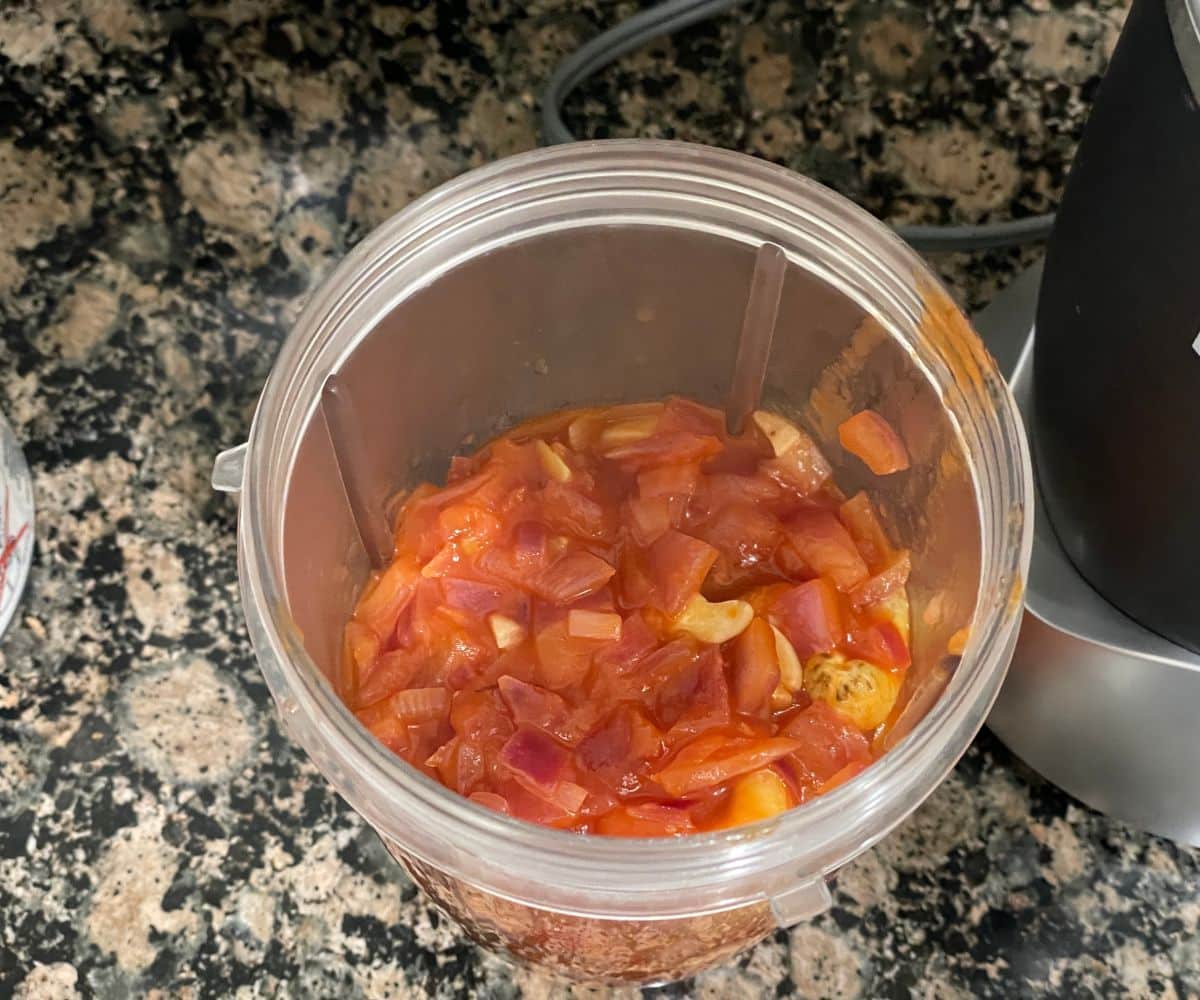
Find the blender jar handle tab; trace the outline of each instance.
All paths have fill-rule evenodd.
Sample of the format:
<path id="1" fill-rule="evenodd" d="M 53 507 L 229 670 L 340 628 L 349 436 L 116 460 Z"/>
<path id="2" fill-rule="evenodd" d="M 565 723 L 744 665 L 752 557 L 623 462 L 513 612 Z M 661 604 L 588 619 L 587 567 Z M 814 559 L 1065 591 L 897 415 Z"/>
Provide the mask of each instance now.
<path id="1" fill-rule="evenodd" d="M 221 452 L 215 457 L 210 484 L 214 490 L 226 493 L 239 494 L 242 487 L 248 443 L 244 443 Z"/>
<path id="2" fill-rule="evenodd" d="M 820 915 L 832 906 L 832 898 L 827 881 L 822 876 L 812 880 L 803 881 L 774 895 L 769 898 L 769 905 L 779 927 L 785 929 Z"/>

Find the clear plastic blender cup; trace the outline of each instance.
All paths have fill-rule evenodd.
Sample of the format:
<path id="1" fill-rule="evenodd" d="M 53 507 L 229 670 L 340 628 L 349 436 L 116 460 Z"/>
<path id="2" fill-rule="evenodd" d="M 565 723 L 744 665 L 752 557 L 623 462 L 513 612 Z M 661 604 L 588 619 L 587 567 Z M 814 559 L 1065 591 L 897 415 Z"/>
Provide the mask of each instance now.
<path id="1" fill-rule="evenodd" d="M 280 354 L 260 400 L 248 445 L 220 456 L 213 482 L 241 492 L 238 544 L 242 594 L 253 644 L 287 730 L 427 892 L 478 940 L 575 978 L 653 982 L 692 974 L 830 905 L 826 879 L 906 817 L 946 775 L 982 723 L 1002 681 L 1016 635 L 1031 538 L 1029 459 L 1015 405 L 988 355 L 924 263 L 882 225 L 834 193 L 783 169 L 738 154 L 678 143 L 616 140 L 539 150 L 469 173 L 415 202 L 359 245 L 310 301 Z M 464 439 L 483 439 L 519 419 L 564 406 L 649 399 L 677 393 L 720 406 L 728 385 L 757 252 L 764 243 L 780 246 L 788 259 L 765 400 L 803 423 L 827 450 L 844 490 L 867 489 L 912 557 L 913 664 L 901 696 L 908 704 L 884 757 L 851 782 L 786 814 L 733 831 L 657 840 L 581 836 L 531 825 L 482 809 L 418 773 L 375 741 L 340 701 L 329 681 L 339 656 L 341 631 L 368 570 L 319 403 L 325 380 L 334 372 L 362 421 L 354 452 L 373 507 L 423 478 L 438 480 Z M 836 444 L 836 424 L 862 406 L 872 406 L 902 431 L 915 466 L 906 476 L 875 479 Z M 970 626 L 962 658 L 946 653 L 950 636 Z"/>

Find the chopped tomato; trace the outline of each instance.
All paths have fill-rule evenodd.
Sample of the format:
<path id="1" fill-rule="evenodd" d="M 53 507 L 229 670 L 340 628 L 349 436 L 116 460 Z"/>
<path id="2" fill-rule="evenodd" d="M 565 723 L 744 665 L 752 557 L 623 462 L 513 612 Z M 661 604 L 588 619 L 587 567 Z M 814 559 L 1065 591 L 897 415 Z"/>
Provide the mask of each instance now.
<path id="1" fill-rule="evenodd" d="M 783 589 L 770 606 L 770 616 L 792 645 L 802 661 L 814 653 L 831 651 L 843 638 L 841 609 L 836 592 L 824 579 L 819 578 Z"/>
<path id="2" fill-rule="evenodd" d="M 816 701 L 792 716 L 782 729 L 783 734 L 795 741 L 797 745 L 791 754 L 815 783 L 824 782 L 851 763 L 870 760 L 869 744 L 865 736 L 844 720 L 836 711 L 823 701 Z"/>
<path id="3" fill-rule="evenodd" d="M 359 622 L 353 620 L 346 625 L 343 641 L 343 668 L 340 681 L 343 697 L 354 701 L 363 677 L 369 674 L 381 648 L 381 640 L 374 630 Z"/>
<path id="4" fill-rule="evenodd" d="M 725 726 L 730 723 L 730 695 L 722 657 L 715 649 L 709 648 L 696 659 L 695 681 L 681 714 L 677 716 L 669 732 L 675 739 L 684 734 L 697 734 L 714 727 Z"/>
<path id="5" fill-rule="evenodd" d="M 626 703 L 617 706 L 602 723 L 580 742 L 577 749 L 577 759 L 582 766 L 599 777 L 613 789 L 623 795 L 637 790 L 648 768 L 648 764 L 661 754 L 664 744 L 664 735 L 639 707 Z"/>
<path id="6" fill-rule="evenodd" d="M 717 824 L 718 828 L 730 828 L 766 819 L 785 811 L 796 803 L 796 798 L 784 779 L 774 768 L 768 767 L 751 773 L 739 779 L 734 784 L 727 803 Z"/>
<path id="7" fill-rule="evenodd" d="M 395 753 L 402 754 L 408 750 L 409 744 L 407 728 L 400 718 L 395 715 L 387 701 L 382 701 L 358 710 L 355 714 L 359 721 L 374 734 L 376 738 Z"/>
<path id="8" fill-rule="evenodd" d="M 876 621 L 851 630 L 846 641 L 846 646 L 849 651 L 863 659 L 889 670 L 903 669 L 911 664 L 911 655 L 907 644 L 897 627 L 891 621 Z"/>
<path id="9" fill-rule="evenodd" d="M 800 745 L 797 741 L 783 736 L 758 740 L 733 737 L 720 740 L 702 759 L 696 760 L 682 754 L 654 776 L 670 796 L 680 797 L 696 791 L 716 785 L 769 764 L 796 751 Z"/>
<path id="10" fill-rule="evenodd" d="M 734 641 L 732 699 L 734 709 L 744 714 L 765 717 L 769 715 L 772 695 L 780 682 L 780 667 L 774 634 L 767 620 L 756 617 L 748 628 Z"/>
<path id="11" fill-rule="evenodd" d="M 782 537 L 781 525 L 772 515 L 748 504 L 739 503 L 727 506 L 715 517 L 697 530 L 697 534 L 717 549 L 720 554 L 722 577 L 718 582 L 727 587 L 748 575 L 743 571 L 755 569 L 769 562 Z"/>
<path id="12" fill-rule="evenodd" d="M 869 573 L 866 564 L 849 534 L 832 512 L 826 509 L 800 510 L 783 524 L 787 542 L 815 574 L 828 578 L 839 590 L 846 591 L 865 581 Z"/>
<path id="13" fill-rule="evenodd" d="M 360 600 L 355 613 L 356 619 L 380 637 L 393 633 L 399 615 L 413 595 L 420 573 L 414 561 L 399 557 L 377 577 Z"/>
<path id="14" fill-rule="evenodd" d="M 892 559 L 894 550 L 875 508 L 866 494 L 861 491 L 840 505 L 837 516 L 850 534 L 871 571 L 877 572 Z"/>
<path id="15" fill-rule="evenodd" d="M 719 453 L 723 446 L 717 437 L 685 431 L 675 432 L 656 432 L 646 438 L 616 447 L 606 452 L 606 457 L 634 469 L 667 464 L 701 462 Z"/>
<path id="16" fill-rule="evenodd" d="M 551 481 L 537 494 L 536 501 L 540 504 L 543 521 L 553 531 L 586 539 L 604 539 L 610 535 L 611 527 L 603 507 L 595 500 L 568 485 Z"/>
<path id="17" fill-rule="evenodd" d="M 852 589 L 849 595 L 851 604 L 854 608 L 859 609 L 878 604 L 886 600 L 896 591 L 904 587 L 907 582 L 911 566 L 909 553 L 905 550 L 898 553 L 874 575 Z"/>
<path id="18" fill-rule="evenodd" d="M 700 666 L 695 648 L 687 642 L 677 640 L 662 647 L 639 664 L 636 676 L 640 681 L 657 720 L 665 728 L 672 726 L 689 707 L 700 681 Z"/>
<path id="19" fill-rule="evenodd" d="M 625 508 L 631 537 L 640 547 L 649 547 L 667 531 L 671 528 L 674 520 L 672 500 L 669 496 L 656 496 L 648 498 L 634 497 L 626 501 Z"/>
<path id="20" fill-rule="evenodd" d="M 374 661 L 361 676 L 355 701 L 360 706 L 368 706 L 411 685 L 425 665 L 428 656 L 424 651 L 416 649 L 397 649 L 384 654 Z"/>
<path id="21" fill-rule="evenodd" d="M 810 496 L 822 488 L 832 475 L 832 468 L 809 436 L 800 431 L 800 439 L 785 454 L 763 462 L 761 467 L 766 474 L 784 486 L 797 491 L 803 496 Z"/>
<path id="22" fill-rule="evenodd" d="M 650 800 L 617 807 L 598 819 L 594 827 L 596 833 L 609 836 L 640 837 L 653 837 L 693 833 L 696 829 L 691 817 L 693 803 L 682 801 L 675 803 Z"/>
<path id="23" fill-rule="evenodd" d="M 690 497 L 695 491 L 700 480 L 700 467 L 698 463 L 682 463 L 655 467 L 644 470 L 637 475 L 638 496 L 647 499 L 665 497 Z"/>
<path id="24" fill-rule="evenodd" d="M 908 453 L 902 440 L 889 422 L 874 410 L 866 409 L 854 415 L 839 425 L 838 436 L 843 447 L 864 462 L 875 475 L 886 475 L 905 470 L 910 467 Z"/>
<path id="25" fill-rule="evenodd" d="M 662 431 L 688 431 L 721 439 L 725 438 L 725 414 L 719 410 L 682 397 L 674 396 L 667 400 L 658 426 Z"/>
<path id="26" fill-rule="evenodd" d="M 690 598 L 698 593 L 705 577 L 720 553 L 706 542 L 671 529 L 651 546 L 647 553 L 646 563 L 654 588 L 653 596 L 646 602 L 671 616 L 678 614 Z"/>
<path id="27" fill-rule="evenodd" d="M 536 676 L 543 685 L 552 690 L 558 690 L 582 682 L 591 666 L 591 660 L 601 643 L 597 640 L 574 637 L 569 634 L 565 619 L 538 631 L 535 641 L 538 661 Z"/>
<path id="28" fill-rule="evenodd" d="M 768 477 L 757 475 L 714 474 L 705 477 L 700 490 L 705 511 L 710 516 L 734 504 L 748 505 L 755 508 L 778 501 L 782 495 L 782 490 L 778 482 Z"/>
<path id="29" fill-rule="evenodd" d="M 719 829 L 767 818 L 851 779 L 874 758 L 866 737 L 899 694 L 907 661 L 909 554 L 892 546 L 878 514 L 864 493 L 845 501 L 813 440 L 781 416 L 759 413 L 744 434 L 729 434 L 722 412 L 681 398 L 655 403 L 563 412 L 530 420 L 471 455 L 452 459 L 447 487 L 417 486 L 398 509 L 392 562 L 369 582 L 345 630 L 336 688 L 361 723 L 412 766 L 487 809 L 560 829 L 619 836 L 667 836 Z M 875 699 L 849 698 L 849 677 Z"/>

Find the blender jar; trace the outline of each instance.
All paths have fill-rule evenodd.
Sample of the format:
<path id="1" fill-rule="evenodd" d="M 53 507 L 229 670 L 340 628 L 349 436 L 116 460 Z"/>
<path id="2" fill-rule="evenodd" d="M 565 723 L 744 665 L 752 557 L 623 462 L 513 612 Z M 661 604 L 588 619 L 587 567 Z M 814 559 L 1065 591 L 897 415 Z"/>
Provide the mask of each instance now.
<path id="1" fill-rule="evenodd" d="M 483 943 L 574 978 L 651 983 L 690 975 L 830 905 L 826 879 L 905 818 L 945 776 L 979 728 L 1001 684 L 1016 635 L 1031 540 L 1030 465 L 1017 410 L 990 357 L 920 259 L 879 222 L 822 186 L 748 156 L 678 143 L 615 140 L 538 150 L 471 172 L 415 202 L 364 240 L 313 297 L 287 340 L 263 391 L 248 444 L 219 456 L 213 483 L 241 493 L 238 540 L 241 591 L 254 648 L 287 730 L 429 895 Z M 423 479 L 442 480 L 449 455 L 524 418 L 561 407 L 652 399 L 676 393 L 720 406 L 728 388 L 755 261 L 764 243 L 781 248 L 787 262 L 764 399 L 805 426 L 827 451 L 843 489 L 867 489 L 912 559 L 913 661 L 901 696 L 906 706 L 884 756 L 860 776 L 809 804 L 745 828 L 670 840 L 579 836 L 530 825 L 478 807 L 405 765 L 361 727 L 333 690 L 342 629 L 369 568 L 338 468 L 354 463 L 361 503 L 382 515 L 388 498 Z M 835 440 L 838 422 L 867 405 L 898 427 L 911 452 L 913 471 L 879 480 L 846 456 Z M 357 426 L 349 453 L 337 455 L 319 402 L 328 378 L 336 373 L 338 395 L 351 400 Z M 947 653 L 950 636 L 970 626 L 962 657 Z"/>

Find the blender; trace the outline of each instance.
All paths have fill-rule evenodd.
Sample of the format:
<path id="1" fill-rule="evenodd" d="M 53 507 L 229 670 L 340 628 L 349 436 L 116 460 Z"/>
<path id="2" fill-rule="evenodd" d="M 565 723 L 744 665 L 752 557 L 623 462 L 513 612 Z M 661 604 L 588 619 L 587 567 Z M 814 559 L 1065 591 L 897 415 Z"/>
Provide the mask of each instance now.
<path id="1" fill-rule="evenodd" d="M 1030 432 L 1038 490 L 1035 543 L 1021 635 L 1010 674 L 988 724 L 1010 748 L 1043 775 L 1089 805 L 1141 828 L 1193 845 L 1200 844 L 1200 728 L 1194 722 L 1200 687 L 1200 472 L 1190 443 L 1200 438 L 1200 297 L 1194 240 L 1200 229 L 1200 3 L 1195 0 L 1135 0 L 1084 131 L 1051 236 L 1044 265 L 1024 275 L 976 318 L 976 326 L 1009 378 Z"/>

